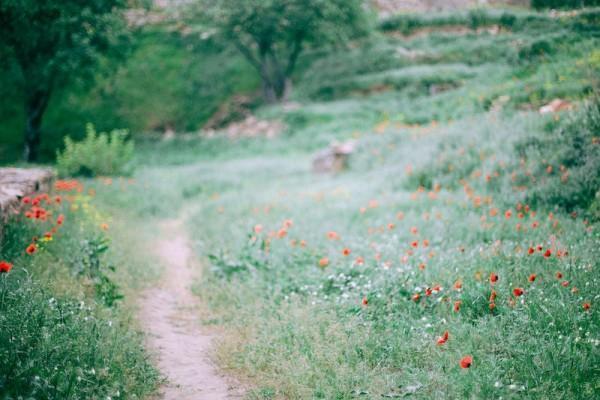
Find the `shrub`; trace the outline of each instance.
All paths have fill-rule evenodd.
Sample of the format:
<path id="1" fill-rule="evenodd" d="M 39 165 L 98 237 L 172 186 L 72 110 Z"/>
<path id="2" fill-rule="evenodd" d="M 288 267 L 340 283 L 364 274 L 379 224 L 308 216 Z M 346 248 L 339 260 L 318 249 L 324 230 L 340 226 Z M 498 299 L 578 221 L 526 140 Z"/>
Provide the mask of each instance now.
<path id="1" fill-rule="evenodd" d="M 57 152 L 57 168 L 60 176 L 72 176 L 127 175 L 131 173 L 131 162 L 133 158 L 134 150 L 133 142 L 127 140 L 128 131 L 124 130 L 114 130 L 109 133 L 96 133 L 93 124 L 87 124 L 86 129 L 86 137 L 80 142 L 75 142 L 69 137 L 65 137 L 65 148 L 63 152 Z"/>

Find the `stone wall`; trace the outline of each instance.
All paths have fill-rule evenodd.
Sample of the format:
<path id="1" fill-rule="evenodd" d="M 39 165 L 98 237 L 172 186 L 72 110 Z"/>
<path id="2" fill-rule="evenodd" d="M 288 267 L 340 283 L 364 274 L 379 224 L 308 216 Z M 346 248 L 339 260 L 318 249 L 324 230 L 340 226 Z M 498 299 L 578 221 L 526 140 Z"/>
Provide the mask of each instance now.
<path id="1" fill-rule="evenodd" d="M 37 192 L 50 190 L 53 180 L 55 176 L 52 170 L 48 169 L 38 168 L 25 169 L 21 168 L 0 168 L 0 239 L 2 235 L 2 228 L 10 216 L 18 211 L 23 197 Z"/>

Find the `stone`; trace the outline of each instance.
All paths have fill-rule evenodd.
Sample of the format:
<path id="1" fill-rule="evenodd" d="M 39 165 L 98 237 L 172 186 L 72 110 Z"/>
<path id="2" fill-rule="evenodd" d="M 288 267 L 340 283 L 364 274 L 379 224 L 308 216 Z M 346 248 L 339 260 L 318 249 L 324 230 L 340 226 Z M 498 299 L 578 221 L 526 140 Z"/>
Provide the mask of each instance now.
<path id="1" fill-rule="evenodd" d="M 313 171 L 316 173 L 336 173 L 342 171 L 348 167 L 350 155 L 354 152 L 355 145 L 355 141 L 346 141 L 348 142 L 339 143 L 335 142 L 325 149 L 318 152 L 313 159 Z"/>
<path id="2" fill-rule="evenodd" d="M 26 196 L 31 195 L 37 192 L 49 191 L 55 176 L 51 169 L 39 168 L 0 168 L 0 239 L 2 234 L 2 228 L 10 216 L 18 212 L 21 204 L 21 199 Z"/>

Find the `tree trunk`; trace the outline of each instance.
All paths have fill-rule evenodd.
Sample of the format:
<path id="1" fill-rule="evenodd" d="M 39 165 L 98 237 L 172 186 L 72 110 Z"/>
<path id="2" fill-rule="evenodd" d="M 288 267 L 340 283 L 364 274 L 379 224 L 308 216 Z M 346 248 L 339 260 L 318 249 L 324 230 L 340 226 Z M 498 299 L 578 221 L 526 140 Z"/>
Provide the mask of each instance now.
<path id="1" fill-rule="evenodd" d="M 25 130 L 24 157 L 25 161 L 30 162 L 37 161 L 39 156 L 39 149 L 41 130 L 42 119 L 48 103 L 49 97 L 49 92 L 42 90 L 37 90 L 26 94 L 27 95 L 25 103 L 26 123 Z"/>

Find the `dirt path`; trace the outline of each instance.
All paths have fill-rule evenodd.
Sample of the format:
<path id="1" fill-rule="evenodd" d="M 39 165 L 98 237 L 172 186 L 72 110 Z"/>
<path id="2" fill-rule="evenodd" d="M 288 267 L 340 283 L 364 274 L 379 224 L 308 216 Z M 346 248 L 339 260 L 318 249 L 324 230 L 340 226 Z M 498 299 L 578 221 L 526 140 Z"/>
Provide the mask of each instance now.
<path id="1" fill-rule="evenodd" d="M 201 327 L 198 318 L 198 302 L 189 287 L 201 268 L 192 269 L 193 262 L 188 241 L 181 222 L 176 220 L 164 224 L 161 228 L 161 238 L 156 247 L 156 252 L 168 269 L 164 272 L 162 284 L 158 287 L 147 290 L 142 297 L 140 308 L 141 325 L 148 334 L 147 345 L 156 355 L 159 370 L 167 379 L 167 384 L 160 389 L 160 398 L 166 400 L 202 400 L 237 399 L 241 398 L 241 390 L 231 381 L 218 372 L 209 359 L 213 337 Z"/>

